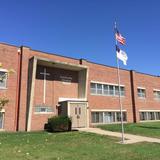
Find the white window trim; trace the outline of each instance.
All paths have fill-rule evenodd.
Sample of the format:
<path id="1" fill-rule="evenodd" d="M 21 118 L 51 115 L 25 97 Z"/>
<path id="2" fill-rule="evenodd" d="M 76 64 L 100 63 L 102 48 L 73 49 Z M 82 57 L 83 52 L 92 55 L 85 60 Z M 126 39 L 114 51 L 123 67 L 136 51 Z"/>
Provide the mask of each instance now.
<path id="1" fill-rule="evenodd" d="M 143 109 L 145 110 L 139 110 L 139 112 L 160 112 L 160 110 L 149 110 L 145 109 L 147 110 Z"/>
<path id="2" fill-rule="evenodd" d="M 8 70 L 6 69 L 0 68 L 0 72 L 7 72 L 8 74 Z"/>
<path id="3" fill-rule="evenodd" d="M 153 89 L 153 91 L 157 91 L 160 92 L 160 89 Z"/>
<path id="4" fill-rule="evenodd" d="M 2 109 L 1 111 L 0 109 L 0 112 L 3 112 L 4 114 L 5 110 L 6 109 Z"/>
<path id="5" fill-rule="evenodd" d="M 146 90 L 146 88 L 144 87 L 137 87 L 137 89 L 142 89 Z"/>

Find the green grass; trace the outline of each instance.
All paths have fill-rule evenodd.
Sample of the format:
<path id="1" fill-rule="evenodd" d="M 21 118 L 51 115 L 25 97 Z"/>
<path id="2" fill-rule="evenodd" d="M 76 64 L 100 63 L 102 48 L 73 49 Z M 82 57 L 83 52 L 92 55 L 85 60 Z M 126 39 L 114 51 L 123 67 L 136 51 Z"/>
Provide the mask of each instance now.
<path id="1" fill-rule="evenodd" d="M 152 137 L 160 138 L 160 122 L 146 122 L 144 123 L 132 123 L 124 124 L 124 127 L 125 133 L 129 133 L 139 135 L 145 136 Z M 121 132 L 121 124 L 110 124 L 106 125 L 101 125 L 96 127 L 98 127 L 102 129 L 116 132 Z"/>
<path id="2" fill-rule="evenodd" d="M 160 160 L 160 144 L 152 143 L 144 143 L 130 144 L 124 145 L 116 143 L 118 139 L 111 137 L 106 136 L 102 136 L 94 134 L 81 132 L 56 133 L 38 132 L 33 133 L 0 133 L 0 160 L 144 160 Z"/>

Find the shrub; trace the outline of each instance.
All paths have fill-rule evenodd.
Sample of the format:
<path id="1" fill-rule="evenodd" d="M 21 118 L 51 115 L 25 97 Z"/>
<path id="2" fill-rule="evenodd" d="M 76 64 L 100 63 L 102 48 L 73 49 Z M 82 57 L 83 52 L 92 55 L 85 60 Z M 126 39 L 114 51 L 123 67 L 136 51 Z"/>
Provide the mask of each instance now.
<path id="1" fill-rule="evenodd" d="M 48 119 L 47 130 L 53 132 L 67 131 L 71 131 L 71 119 L 67 116 L 55 116 L 53 117 L 52 117 Z"/>

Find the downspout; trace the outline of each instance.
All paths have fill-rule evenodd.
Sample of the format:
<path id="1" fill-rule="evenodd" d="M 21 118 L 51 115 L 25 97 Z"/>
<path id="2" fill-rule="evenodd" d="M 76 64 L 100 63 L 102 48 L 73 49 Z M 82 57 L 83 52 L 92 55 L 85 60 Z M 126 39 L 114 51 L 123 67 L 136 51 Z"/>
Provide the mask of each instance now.
<path id="1" fill-rule="evenodd" d="M 131 85 L 131 90 L 132 104 L 133 118 L 134 123 L 138 122 L 137 121 L 136 108 L 135 94 L 135 88 L 134 90 L 135 87 L 134 82 L 135 84 L 135 80 L 134 75 L 135 73 L 132 69 L 130 72 L 130 77 L 131 81 L 130 79 Z"/>
<path id="2" fill-rule="evenodd" d="M 20 102 L 21 85 L 21 76 L 22 62 L 22 48 L 20 48 L 17 50 L 18 56 L 18 62 L 17 77 L 17 81 L 16 96 L 16 100 L 15 115 L 15 122 L 14 127 L 15 131 L 18 131 L 19 127 L 19 116 Z"/>

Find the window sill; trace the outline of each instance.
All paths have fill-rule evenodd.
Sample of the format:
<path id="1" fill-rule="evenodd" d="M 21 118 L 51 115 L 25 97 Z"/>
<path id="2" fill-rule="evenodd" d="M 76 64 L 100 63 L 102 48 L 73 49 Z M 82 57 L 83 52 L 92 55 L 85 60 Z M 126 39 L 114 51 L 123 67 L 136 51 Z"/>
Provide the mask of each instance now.
<path id="1" fill-rule="evenodd" d="M 9 88 L 5 87 L 0 87 L 0 90 L 7 90 Z"/>

